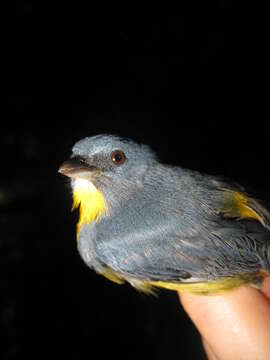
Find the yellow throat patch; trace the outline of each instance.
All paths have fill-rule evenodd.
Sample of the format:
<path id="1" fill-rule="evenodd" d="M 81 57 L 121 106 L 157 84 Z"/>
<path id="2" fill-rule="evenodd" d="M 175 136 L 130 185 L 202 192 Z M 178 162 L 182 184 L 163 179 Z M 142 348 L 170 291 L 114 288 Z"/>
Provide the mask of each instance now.
<path id="1" fill-rule="evenodd" d="M 74 181 L 73 192 L 73 205 L 72 210 L 76 209 L 76 208 L 80 207 L 79 214 L 79 220 L 77 226 L 77 237 L 79 234 L 80 230 L 82 226 L 90 223 L 93 221 L 97 221 L 102 215 L 106 214 L 107 210 L 104 197 L 100 191 L 89 181 L 85 179 L 77 179 Z"/>

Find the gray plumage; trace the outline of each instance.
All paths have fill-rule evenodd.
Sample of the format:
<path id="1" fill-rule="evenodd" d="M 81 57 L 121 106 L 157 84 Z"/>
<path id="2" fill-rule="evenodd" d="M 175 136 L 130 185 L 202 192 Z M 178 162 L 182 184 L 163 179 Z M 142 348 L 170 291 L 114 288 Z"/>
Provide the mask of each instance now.
<path id="1" fill-rule="evenodd" d="M 78 239 L 78 249 L 86 264 L 100 273 L 104 273 L 104 269 L 109 269 L 119 276 L 134 285 L 137 281 L 196 282 L 214 281 L 224 277 L 232 277 L 248 273 L 255 273 L 263 270 L 270 271 L 270 234 L 268 226 L 270 219 L 269 213 L 261 203 L 253 198 L 254 206 L 265 223 L 252 219 L 238 219 L 228 216 L 222 210 L 230 194 L 238 191 L 245 194 L 244 189 L 214 177 L 178 167 L 161 164 L 148 146 L 138 144 L 130 140 L 108 135 L 101 135 L 84 139 L 75 144 L 72 151 L 72 157 L 80 156 L 88 164 L 95 167 L 96 171 L 88 176 L 90 180 L 104 196 L 108 209 L 108 214 L 95 222 L 82 226 Z M 120 166 L 116 166 L 111 159 L 111 153 L 118 148 L 125 153 L 126 161 Z"/>

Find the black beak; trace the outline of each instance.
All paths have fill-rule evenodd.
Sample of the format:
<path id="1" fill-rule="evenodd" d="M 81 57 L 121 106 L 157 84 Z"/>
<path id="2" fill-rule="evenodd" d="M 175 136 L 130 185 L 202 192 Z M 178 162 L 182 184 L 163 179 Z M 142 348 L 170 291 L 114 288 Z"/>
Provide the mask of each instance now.
<path id="1" fill-rule="evenodd" d="M 76 157 L 71 158 L 63 163 L 58 170 L 58 172 L 64 175 L 72 178 L 81 177 L 88 174 L 93 171 L 97 169 L 95 168 L 97 167 L 89 165 L 83 157 L 78 156 Z"/>

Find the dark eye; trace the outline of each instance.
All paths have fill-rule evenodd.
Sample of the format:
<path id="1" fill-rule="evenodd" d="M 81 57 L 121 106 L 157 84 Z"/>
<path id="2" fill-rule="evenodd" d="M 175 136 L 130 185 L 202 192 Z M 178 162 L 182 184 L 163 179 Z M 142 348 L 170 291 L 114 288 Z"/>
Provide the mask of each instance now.
<path id="1" fill-rule="evenodd" d="M 126 157 L 123 151 L 119 150 L 116 150 L 112 152 L 111 157 L 112 160 L 114 164 L 118 166 L 123 164 L 125 162 L 126 158 Z"/>

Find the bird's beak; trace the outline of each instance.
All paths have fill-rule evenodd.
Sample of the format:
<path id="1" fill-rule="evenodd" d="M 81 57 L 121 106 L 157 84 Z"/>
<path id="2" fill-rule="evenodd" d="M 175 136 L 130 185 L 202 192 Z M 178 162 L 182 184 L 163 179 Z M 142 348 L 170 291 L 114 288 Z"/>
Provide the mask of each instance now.
<path id="1" fill-rule="evenodd" d="M 62 174 L 71 178 L 82 178 L 88 175 L 95 170 L 96 170 L 96 167 L 94 166 L 89 165 L 82 157 L 78 156 L 76 157 L 71 158 L 63 163 L 58 170 L 58 172 Z"/>

